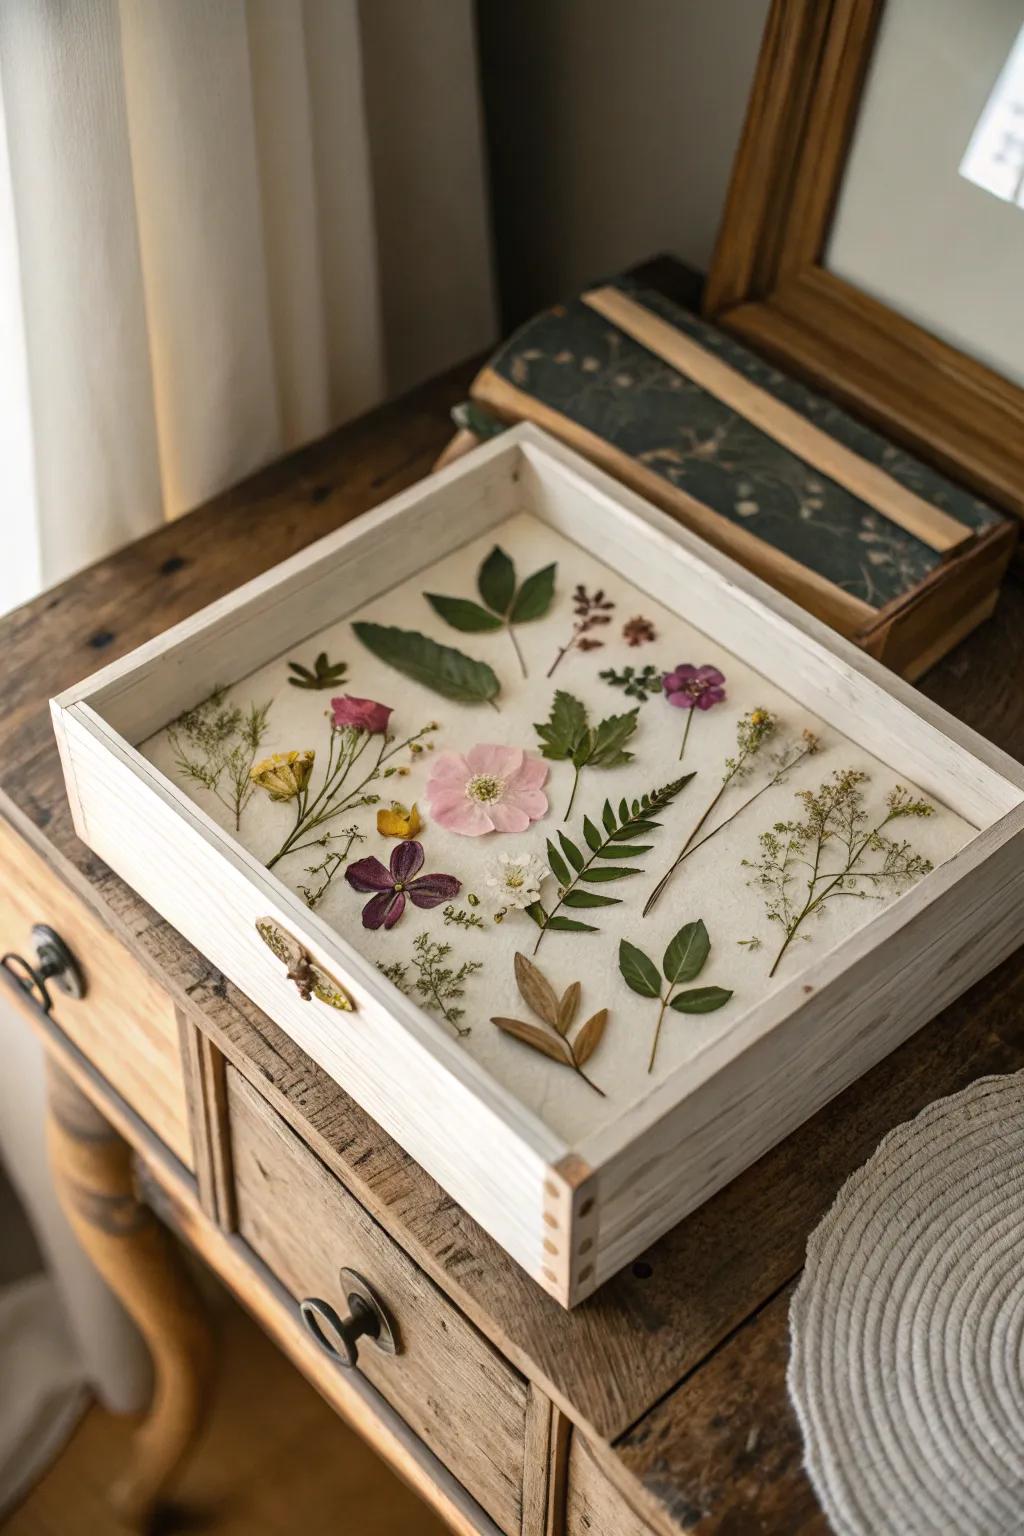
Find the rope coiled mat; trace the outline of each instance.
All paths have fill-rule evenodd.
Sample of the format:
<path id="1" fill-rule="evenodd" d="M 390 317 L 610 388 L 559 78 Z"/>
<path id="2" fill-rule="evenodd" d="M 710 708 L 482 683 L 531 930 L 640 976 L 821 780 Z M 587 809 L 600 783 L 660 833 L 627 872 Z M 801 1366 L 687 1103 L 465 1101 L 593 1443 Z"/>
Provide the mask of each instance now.
<path id="1" fill-rule="evenodd" d="M 789 1388 L 803 1431 L 806 1467 L 822 1506 L 840 1536 L 1011 1536 L 1024 1534 L 1024 1077 L 1023 1073 L 981 1079 L 954 1096 L 937 1101 L 886 1136 L 868 1162 L 852 1175 L 808 1243 L 806 1269 L 792 1301 Z"/>

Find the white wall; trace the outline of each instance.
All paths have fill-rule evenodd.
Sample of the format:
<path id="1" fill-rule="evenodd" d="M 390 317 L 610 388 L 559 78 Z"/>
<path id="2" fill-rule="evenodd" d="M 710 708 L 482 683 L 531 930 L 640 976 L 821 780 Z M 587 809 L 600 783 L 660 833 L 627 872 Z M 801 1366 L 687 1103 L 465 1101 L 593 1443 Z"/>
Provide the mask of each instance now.
<path id="1" fill-rule="evenodd" d="M 769 0 L 480 0 L 478 12 L 499 260 L 508 320 L 514 322 L 549 300 L 640 259 L 666 250 L 705 270 L 709 262 L 757 56 Z"/>

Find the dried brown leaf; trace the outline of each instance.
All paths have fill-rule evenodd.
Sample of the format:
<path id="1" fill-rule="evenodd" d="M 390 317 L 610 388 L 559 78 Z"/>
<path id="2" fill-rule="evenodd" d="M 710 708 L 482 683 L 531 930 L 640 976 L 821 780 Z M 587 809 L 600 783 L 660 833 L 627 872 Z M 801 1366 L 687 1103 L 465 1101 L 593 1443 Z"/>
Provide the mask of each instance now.
<path id="1" fill-rule="evenodd" d="M 558 1028 L 559 1004 L 558 999 L 551 985 L 534 964 L 524 954 L 516 953 L 514 962 L 517 985 L 521 995 L 529 1007 L 546 1023 L 554 1028 Z"/>
<path id="2" fill-rule="evenodd" d="M 583 1066 L 593 1054 L 600 1042 L 607 1022 L 608 1014 L 607 1008 L 603 1008 L 590 1017 L 580 1029 L 573 1043 L 573 1052 L 578 1066 Z"/>
<path id="3" fill-rule="evenodd" d="M 501 1017 L 492 1017 L 491 1022 L 501 1030 L 560 1063 L 571 1065 L 568 1048 L 560 1038 L 548 1034 L 537 1026 L 527 1022 L 511 1018 Z"/>
<path id="4" fill-rule="evenodd" d="M 558 1006 L 558 1013 L 555 1026 L 559 1033 L 564 1036 L 575 1020 L 579 1005 L 581 994 L 581 983 L 577 981 L 571 984 L 564 993 Z"/>

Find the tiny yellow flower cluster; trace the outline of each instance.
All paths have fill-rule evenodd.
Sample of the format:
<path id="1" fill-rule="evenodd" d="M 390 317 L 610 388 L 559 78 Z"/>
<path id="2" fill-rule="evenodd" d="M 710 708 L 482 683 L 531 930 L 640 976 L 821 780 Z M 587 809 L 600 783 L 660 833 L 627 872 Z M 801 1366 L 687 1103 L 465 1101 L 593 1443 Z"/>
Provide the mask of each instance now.
<path id="1" fill-rule="evenodd" d="M 309 782 L 315 759 L 315 750 L 275 753 L 255 764 L 250 771 L 250 778 L 256 786 L 265 790 L 272 801 L 289 801 L 301 793 Z"/>

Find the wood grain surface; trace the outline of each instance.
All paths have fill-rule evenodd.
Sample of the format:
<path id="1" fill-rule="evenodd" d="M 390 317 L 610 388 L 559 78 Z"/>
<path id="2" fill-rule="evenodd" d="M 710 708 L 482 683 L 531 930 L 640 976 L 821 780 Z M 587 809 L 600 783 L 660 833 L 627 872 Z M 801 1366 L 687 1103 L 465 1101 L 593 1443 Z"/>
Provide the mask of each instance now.
<path id="1" fill-rule="evenodd" d="M 361 510 L 426 472 L 450 434 L 447 411 L 471 375 L 468 368 L 321 443 L 56 589 L 0 622 L 7 671 L 0 731 L 0 805 L 10 825 L 131 952 L 400 1244 L 525 1377 L 536 1383 L 610 1456 L 656 1529 L 691 1529 L 690 1498 L 719 1531 L 816 1531 L 811 1496 L 794 1454 L 774 1506 L 751 1524 L 751 1490 L 774 1475 L 777 1437 L 794 1432 L 783 1385 L 784 1349 L 765 1347 L 747 1380 L 773 1436 L 752 1441 L 716 1430 L 717 1399 L 727 1390 L 723 1364 L 743 1354 L 742 1338 L 757 1339 L 774 1304 L 784 1330 L 784 1292 L 800 1269 L 806 1237 L 848 1173 L 868 1155 L 884 1132 L 934 1098 L 986 1072 L 1012 1070 L 1024 1059 L 1024 953 L 1013 956 L 886 1061 L 569 1315 L 543 1295 L 454 1204 L 265 1018 L 74 839 L 48 717 L 46 698 Z M 1019 759 L 1024 755 L 1024 590 L 1013 584 L 1003 592 L 994 618 L 927 676 L 923 691 Z"/>

